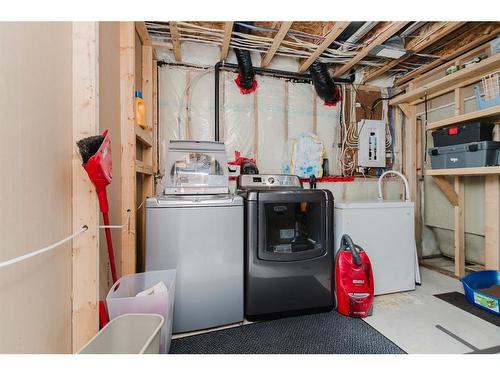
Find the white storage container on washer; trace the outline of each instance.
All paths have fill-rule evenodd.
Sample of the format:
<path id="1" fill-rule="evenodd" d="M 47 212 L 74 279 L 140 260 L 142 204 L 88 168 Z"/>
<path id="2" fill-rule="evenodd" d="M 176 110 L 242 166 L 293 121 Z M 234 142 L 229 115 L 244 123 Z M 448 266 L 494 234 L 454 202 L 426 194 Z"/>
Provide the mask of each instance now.
<path id="1" fill-rule="evenodd" d="M 420 283 L 420 277 L 417 260 L 414 227 L 414 203 L 409 201 L 386 201 L 381 198 L 380 179 L 379 184 L 379 200 L 348 202 L 335 202 L 334 214 L 335 238 L 334 243 L 337 251 L 340 246 L 340 241 L 343 234 L 349 234 L 355 243 L 362 247 L 367 253 L 371 261 L 374 275 L 375 295 L 406 291 L 415 289 L 415 282 Z M 382 179 L 387 172 L 382 175 Z"/>
<path id="2" fill-rule="evenodd" d="M 176 270 L 161 270 L 159 271 L 150 271 L 143 273 L 126 275 L 120 278 L 112 287 L 108 293 L 106 300 L 109 317 L 111 320 L 123 314 L 138 313 L 153 313 L 162 315 L 165 320 L 161 333 L 160 353 L 168 353 L 171 340 L 174 305 Z M 137 293 L 141 292 L 154 286 L 159 282 L 163 282 L 169 291 L 136 297 Z"/>

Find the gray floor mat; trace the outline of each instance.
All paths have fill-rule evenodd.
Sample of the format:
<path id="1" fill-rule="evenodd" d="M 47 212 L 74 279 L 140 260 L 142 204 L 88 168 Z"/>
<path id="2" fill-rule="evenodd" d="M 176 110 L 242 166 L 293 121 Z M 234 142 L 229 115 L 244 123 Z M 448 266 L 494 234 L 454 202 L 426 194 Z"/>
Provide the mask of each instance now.
<path id="1" fill-rule="evenodd" d="M 170 353 L 177 354 L 323 354 L 400 354 L 406 353 L 392 342 L 362 320 L 343 316 L 333 310 L 332 312 L 298 316 L 250 324 L 237 327 L 173 340 L 171 346 Z"/>

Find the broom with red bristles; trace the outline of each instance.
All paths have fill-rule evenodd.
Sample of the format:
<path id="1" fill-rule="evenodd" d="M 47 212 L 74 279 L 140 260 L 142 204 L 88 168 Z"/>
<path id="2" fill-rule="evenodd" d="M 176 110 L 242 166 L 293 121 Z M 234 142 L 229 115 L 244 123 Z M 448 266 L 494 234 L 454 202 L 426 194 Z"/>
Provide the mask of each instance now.
<path id="1" fill-rule="evenodd" d="M 112 180 L 112 171 L 111 142 L 108 136 L 108 130 L 106 130 L 100 135 L 92 136 L 79 140 L 77 144 L 84 168 L 95 187 L 99 203 L 99 207 L 103 217 L 103 221 L 105 228 L 105 232 L 113 284 L 115 283 L 117 279 L 114 252 L 111 234 L 109 218 L 109 208 L 107 196 L 106 186 L 110 184 Z M 106 325 L 108 321 L 108 317 L 104 301 L 99 301 L 99 316 L 101 328 Z"/>

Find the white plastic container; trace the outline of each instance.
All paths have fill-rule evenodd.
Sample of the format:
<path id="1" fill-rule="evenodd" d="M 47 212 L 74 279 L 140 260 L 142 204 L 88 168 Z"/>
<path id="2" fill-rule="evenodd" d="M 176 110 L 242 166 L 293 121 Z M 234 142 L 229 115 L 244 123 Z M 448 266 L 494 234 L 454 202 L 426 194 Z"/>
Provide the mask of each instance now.
<path id="1" fill-rule="evenodd" d="M 160 348 L 160 331 L 164 324 L 164 320 L 163 316 L 156 314 L 125 314 L 116 318 L 111 321 L 78 352 L 78 354 L 159 354 Z"/>
<path id="2" fill-rule="evenodd" d="M 172 333 L 172 328 L 174 305 L 176 270 L 163 270 L 161 271 L 150 271 L 143 273 L 127 275 L 120 278 L 111 288 L 106 298 L 106 302 L 109 316 L 111 320 L 123 314 L 137 313 L 148 314 L 159 314 L 163 316 L 165 321 L 161 332 L 160 349 L 160 353 L 168 353 L 169 351 Z M 141 292 L 152 287 L 159 282 L 163 282 L 166 286 L 168 291 L 151 295 L 136 297 L 137 293 Z"/>

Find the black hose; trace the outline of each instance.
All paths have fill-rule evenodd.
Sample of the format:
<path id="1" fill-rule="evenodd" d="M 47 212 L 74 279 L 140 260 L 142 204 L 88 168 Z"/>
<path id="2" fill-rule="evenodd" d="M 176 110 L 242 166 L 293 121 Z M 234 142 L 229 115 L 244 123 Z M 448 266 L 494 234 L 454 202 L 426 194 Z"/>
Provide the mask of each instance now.
<path id="1" fill-rule="evenodd" d="M 333 103 L 337 103 L 340 99 L 340 91 L 336 85 L 334 81 L 328 72 L 327 65 L 318 61 L 315 61 L 309 68 L 309 72 L 311 76 L 313 84 L 318 95 L 322 99 L 326 102 Z"/>
<path id="2" fill-rule="evenodd" d="M 250 51 L 241 49 L 233 48 L 237 59 L 238 64 L 238 68 L 240 76 L 240 86 L 247 90 L 252 88 L 254 83 L 255 75 L 251 58 Z M 240 24 L 235 24 L 234 29 L 237 32 L 250 34 L 250 30 L 239 25 Z"/>
<path id="3" fill-rule="evenodd" d="M 344 234 L 341 239 L 341 249 L 345 249 L 348 248 L 350 249 L 353 260 L 356 265 L 361 265 L 361 258 L 358 252 L 359 250 L 363 250 L 360 247 L 354 244 L 350 236 L 346 234 Z"/>

